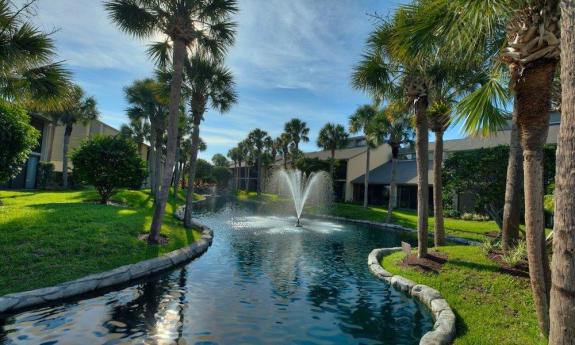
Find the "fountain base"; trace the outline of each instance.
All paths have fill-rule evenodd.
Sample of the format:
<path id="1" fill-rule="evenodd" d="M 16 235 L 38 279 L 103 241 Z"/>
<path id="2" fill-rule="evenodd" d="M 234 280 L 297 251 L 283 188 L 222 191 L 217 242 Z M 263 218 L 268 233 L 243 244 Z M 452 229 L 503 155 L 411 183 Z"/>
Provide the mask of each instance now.
<path id="1" fill-rule="evenodd" d="M 300 225 L 300 220 L 298 217 L 297 222 L 295 225 L 295 227 L 302 227 L 301 223 Z"/>

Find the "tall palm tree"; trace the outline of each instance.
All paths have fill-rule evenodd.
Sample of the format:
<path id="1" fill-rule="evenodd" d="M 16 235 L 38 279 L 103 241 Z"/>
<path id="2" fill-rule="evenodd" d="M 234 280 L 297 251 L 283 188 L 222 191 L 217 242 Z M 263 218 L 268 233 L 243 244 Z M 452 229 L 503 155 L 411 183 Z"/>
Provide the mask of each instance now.
<path id="1" fill-rule="evenodd" d="M 241 165 L 240 159 L 241 161 L 241 154 L 239 151 L 238 147 L 234 147 L 228 151 L 227 156 L 233 162 L 234 166 L 234 189 L 238 191 L 239 185 L 239 169 L 241 168 L 240 163 Z"/>
<path id="2" fill-rule="evenodd" d="M 65 128 L 64 132 L 62 166 L 62 178 L 63 188 L 68 189 L 68 155 L 70 139 L 74 126 L 78 121 L 85 124 L 98 118 L 99 114 L 97 107 L 96 100 L 92 97 L 86 97 L 83 90 L 78 86 L 74 86 L 69 89 L 70 95 L 66 97 L 68 99 L 64 108 L 60 111 L 54 114 L 58 122 L 62 124 Z"/>
<path id="3" fill-rule="evenodd" d="M 157 60 L 164 67 L 169 62 L 171 66 L 172 76 L 170 85 L 167 148 L 166 160 L 158 197 L 154 201 L 154 212 L 148 239 L 150 244 L 157 244 L 166 206 L 175 160 L 183 75 L 187 51 L 194 51 L 200 46 L 210 51 L 211 56 L 220 57 L 234 40 L 235 26 L 230 17 L 237 11 L 236 0 L 211 0 L 205 1 L 183 0 L 162 1 L 150 0 L 107 0 L 105 6 L 112 20 L 124 31 L 138 38 L 148 38 L 159 32 L 166 36 L 167 40 L 153 46 L 151 52 L 152 57 L 161 58 L 161 55 L 153 55 L 158 52 L 157 47 L 171 47 L 172 56 L 169 60 L 164 58 Z M 189 220 L 186 225 L 191 225 Z"/>
<path id="4" fill-rule="evenodd" d="M 258 128 L 253 130 L 248 134 L 247 141 L 248 144 L 252 149 L 255 154 L 255 160 L 257 164 L 257 172 L 258 176 L 257 181 L 257 195 L 260 196 L 262 191 L 262 160 L 265 146 L 267 141 L 271 140 L 267 132 Z"/>
<path id="5" fill-rule="evenodd" d="M 149 78 L 141 80 L 136 80 L 130 85 L 124 88 L 124 93 L 129 106 L 127 110 L 128 118 L 132 121 L 138 121 L 149 122 L 150 126 L 150 154 L 148 162 L 151 190 L 154 197 L 158 197 L 159 187 L 159 183 L 162 167 L 162 160 L 166 127 L 166 121 L 168 113 L 168 100 L 163 96 L 162 84 L 156 80 Z"/>
<path id="6" fill-rule="evenodd" d="M 0 40 L 2 48 L 0 52 L 0 98 L 7 100 L 23 103 L 27 108 L 42 111 L 51 111 L 62 110 L 62 100 L 68 97 L 69 80 L 70 74 L 61 63 L 52 61 L 56 54 L 53 40 L 49 33 L 44 33 L 40 31 L 33 25 L 27 21 L 26 10 L 34 2 L 27 2 L 19 8 L 11 0 L 0 0 Z"/>
<path id="7" fill-rule="evenodd" d="M 186 172 L 189 171 L 189 166 L 191 161 L 192 153 L 192 147 L 194 146 L 191 136 L 182 141 L 180 149 L 181 152 L 180 159 L 181 166 L 180 171 L 182 171 L 182 175 L 179 180 L 181 182 L 186 182 Z M 197 144 L 199 152 L 203 152 L 207 150 L 207 146 L 203 139 L 200 137 Z"/>
<path id="8" fill-rule="evenodd" d="M 287 171 L 287 162 L 289 153 L 290 140 L 290 136 L 289 134 L 284 132 L 280 136 L 275 139 L 275 145 L 278 152 L 282 157 L 284 167 Z"/>
<path id="9" fill-rule="evenodd" d="M 420 2 L 407 8 L 414 21 L 406 29 L 407 35 L 402 39 L 408 39 L 421 49 L 429 40 L 440 41 L 443 51 L 468 57 L 490 55 L 489 62 L 496 58 L 506 66 L 517 113 L 517 123 L 523 155 L 525 203 L 525 225 L 531 285 L 541 332 L 547 336 L 549 331 L 549 312 L 550 270 L 545 245 L 545 237 L 543 203 L 543 147 L 547 137 L 554 77 L 560 57 L 559 41 L 558 37 L 562 37 L 559 22 L 560 17 L 559 0 L 510 1 L 504 0 L 486 2 L 432 0 Z M 466 11 L 460 11 L 463 5 Z"/>
<path id="10" fill-rule="evenodd" d="M 244 186 L 246 191 L 248 190 L 248 186 L 249 170 L 248 164 L 249 156 L 248 148 L 246 143 L 245 140 L 244 140 L 237 144 L 238 154 L 238 160 L 240 168 L 239 174 L 239 178 L 237 178 L 241 181 L 242 170 L 243 171 L 248 171 L 247 176 L 245 177 L 246 181 L 244 182 Z M 242 167 L 242 162 L 244 166 L 244 168 L 242 168 Z M 240 184 L 239 188 L 241 188 L 241 182 Z M 245 176 L 245 172 L 244 175 Z"/>
<path id="11" fill-rule="evenodd" d="M 443 135 L 450 123 L 451 117 L 451 107 L 446 101 L 440 100 L 432 104 L 428 112 L 431 130 L 435 135 L 435 146 L 433 164 L 433 190 L 434 218 L 435 222 L 434 227 L 434 245 L 437 247 L 445 244 L 445 233 L 443 215 L 442 179 L 443 149 Z"/>
<path id="12" fill-rule="evenodd" d="M 284 132 L 288 134 L 295 150 L 297 153 L 299 150 L 299 146 L 300 142 L 304 142 L 304 143 L 309 141 L 309 129 L 307 126 L 306 122 L 299 120 L 301 119 L 294 118 L 285 124 L 284 128 Z"/>
<path id="13" fill-rule="evenodd" d="M 232 105 L 237 102 L 237 95 L 234 89 L 235 85 L 231 71 L 220 63 L 212 58 L 208 57 L 200 51 L 188 59 L 185 65 L 185 76 L 184 85 L 185 93 L 189 98 L 192 122 L 192 143 L 199 143 L 200 126 L 207 108 L 210 107 L 221 113 L 225 113 L 229 111 Z M 193 144 L 189 172 L 189 180 L 186 201 L 184 220 L 184 225 L 189 228 L 193 227 L 192 219 L 194 188 L 193 183 L 195 179 L 198 147 Z"/>
<path id="14" fill-rule="evenodd" d="M 177 198 L 179 186 L 180 177 L 182 173 L 181 166 L 179 163 L 181 161 L 182 149 L 182 142 L 184 139 L 185 134 L 189 132 L 192 126 L 190 118 L 186 114 L 186 109 L 182 106 L 180 110 L 180 120 L 179 124 L 177 141 L 176 156 L 176 162 L 174 170 L 173 197 Z"/>
<path id="15" fill-rule="evenodd" d="M 363 207 L 368 208 L 369 173 L 370 171 L 370 153 L 372 148 L 374 148 L 377 143 L 377 136 L 379 135 L 376 131 L 376 119 L 380 111 L 374 105 L 365 105 L 358 108 L 355 113 L 350 116 L 349 121 L 349 126 L 350 132 L 354 133 L 363 132 L 366 143 L 366 162 L 364 178 L 364 194 Z"/>
<path id="16" fill-rule="evenodd" d="M 335 157 L 335 151 L 343 148 L 347 146 L 348 140 L 349 135 L 341 124 L 328 123 L 320 130 L 317 141 L 317 145 L 325 150 L 330 150 L 331 155 L 330 166 L 330 173 L 332 177 L 334 177 Z"/>
<path id="17" fill-rule="evenodd" d="M 573 254 L 575 250 L 575 195 L 573 191 L 575 187 L 575 178 L 573 162 L 575 162 L 575 18 L 575 5 L 574 1 L 562 0 L 561 5 L 561 58 L 562 112 L 557 154 L 556 187 L 555 194 L 555 217 L 553 247 L 551 302 L 550 313 L 550 328 L 549 345 L 563 345 L 575 343 L 575 312 L 575 258 Z"/>
<path id="18" fill-rule="evenodd" d="M 134 141 L 138 146 L 138 152 L 142 155 L 144 147 L 146 141 L 149 141 L 150 133 L 150 126 L 149 122 L 138 119 L 133 119 L 135 120 L 130 120 L 128 124 L 123 124 L 120 129 L 120 135 L 125 138 Z"/>
<path id="19" fill-rule="evenodd" d="M 412 144 L 414 135 L 412 124 L 412 119 L 408 112 L 408 108 L 404 102 L 398 101 L 388 103 L 383 111 L 378 117 L 377 124 L 385 138 L 385 142 L 391 147 L 392 154 L 390 184 L 388 204 L 388 210 L 386 220 L 387 223 L 391 223 L 393 218 L 393 210 L 396 205 L 397 199 L 397 185 L 396 181 L 397 167 L 399 156 L 399 152 L 402 145 L 408 144 Z"/>

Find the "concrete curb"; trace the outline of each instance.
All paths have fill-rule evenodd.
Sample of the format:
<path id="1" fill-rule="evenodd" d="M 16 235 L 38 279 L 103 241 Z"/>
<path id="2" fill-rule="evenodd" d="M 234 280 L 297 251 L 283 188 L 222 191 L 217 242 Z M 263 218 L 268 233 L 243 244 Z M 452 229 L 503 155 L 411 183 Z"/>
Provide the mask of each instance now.
<path id="1" fill-rule="evenodd" d="M 385 248 L 375 249 L 371 251 L 368 257 L 368 265 L 371 272 L 378 278 L 385 281 L 397 289 L 404 292 L 410 296 L 417 299 L 425 305 L 431 312 L 435 321 L 433 330 L 426 333 L 420 340 L 420 345 L 444 345 L 451 344 L 456 334 L 456 318 L 454 313 L 447 302 L 438 291 L 425 285 L 418 284 L 410 280 L 398 275 L 394 275 L 386 270 L 381 266 L 380 262 L 383 257 L 402 250 L 401 246 L 393 248 Z"/>
<path id="2" fill-rule="evenodd" d="M 312 215 L 312 217 L 327 219 L 353 223 L 366 225 L 374 227 L 383 228 L 390 230 L 405 232 L 417 233 L 417 230 L 410 228 L 404 227 L 400 225 L 395 224 L 374 222 L 365 220 L 352 219 L 348 218 L 340 217 L 325 215 Z M 460 244 L 469 245 L 481 245 L 481 243 L 476 241 L 466 239 L 458 237 L 450 236 L 445 236 L 446 241 Z M 433 239 L 433 233 L 429 233 L 429 237 Z"/>
<path id="3" fill-rule="evenodd" d="M 159 257 L 124 266 L 105 272 L 89 275 L 79 279 L 59 284 L 54 286 L 5 295 L 0 297 L 0 314 L 15 312 L 44 304 L 51 303 L 108 288 L 114 287 L 164 271 L 201 256 L 209 247 L 212 243 L 213 237 L 213 231 L 205 226 L 197 223 L 197 227 L 202 233 L 202 237 L 189 246 L 176 250 Z"/>

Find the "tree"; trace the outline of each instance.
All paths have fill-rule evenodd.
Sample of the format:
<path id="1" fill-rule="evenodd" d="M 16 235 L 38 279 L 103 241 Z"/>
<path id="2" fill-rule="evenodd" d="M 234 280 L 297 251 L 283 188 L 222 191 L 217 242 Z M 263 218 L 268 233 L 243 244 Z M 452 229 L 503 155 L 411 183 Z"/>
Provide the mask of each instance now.
<path id="1" fill-rule="evenodd" d="M 150 127 L 149 123 L 144 121 L 140 119 L 133 119 L 135 120 L 130 120 L 128 124 L 123 124 L 120 129 L 120 134 L 123 138 L 133 140 L 138 146 L 138 152 L 142 155 L 146 140 L 149 141 L 150 135 Z"/>
<path id="2" fill-rule="evenodd" d="M 68 189 L 68 155 L 70 139 L 73 129 L 74 124 L 78 122 L 87 123 L 98 118 L 99 114 L 97 107 L 96 100 L 92 97 L 86 97 L 83 90 L 78 86 L 74 86 L 69 90 L 70 94 L 63 110 L 53 114 L 58 122 L 65 126 L 63 145 L 62 168 L 62 178 L 63 188 Z"/>
<path id="3" fill-rule="evenodd" d="M 187 172 L 189 172 L 189 167 L 191 162 L 192 152 L 193 143 L 191 138 L 186 138 L 181 144 L 180 151 L 181 153 L 180 158 L 180 162 L 181 168 L 178 170 L 182 171 L 182 176 L 178 178 L 185 183 L 186 179 Z M 207 146 L 200 136 L 198 140 L 198 151 L 203 152 L 207 150 Z"/>
<path id="4" fill-rule="evenodd" d="M 575 187 L 575 47 L 575 2 L 571 0 L 562 0 L 561 5 L 561 64 L 562 106 L 561 125 L 558 144 L 557 159 L 555 202 L 555 219 L 553 245 L 552 276 L 552 281 L 550 311 L 550 328 L 549 345 L 555 345 L 575 344 L 575 330 L 573 326 L 575 322 L 575 258 L 573 254 L 575 250 L 575 195 L 573 191 Z"/>
<path id="5" fill-rule="evenodd" d="M 230 149 L 227 154 L 228 158 L 230 158 L 234 165 L 234 189 L 238 191 L 239 185 L 239 181 L 241 165 L 241 155 L 240 151 L 238 147 L 233 147 L 235 148 Z"/>
<path id="6" fill-rule="evenodd" d="M 377 137 L 379 134 L 376 130 L 376 118 L 378 115 L 379 111 L 375 106 L 369 105 L 364 105 L 357 109 L 355 113 L 349 117 L 349 124 L 350 132 L 355 133 L 362 131 L 366 142 L 366 162 L 364 178 L 364 196 L 363 207 L 368 208 L 368 190 L 369 184 L 370 162 L 370 151 L 377 143 Z"/>
<path id="7" fill-rule="evenodd" d="M 233 176 L 229 168 L 228 167 L 220 166 L 214 166 L 211 173 L 211 176 L 214 181 L 219 188 L 224 188 L 228 186 L 230 180 Z"/>
<path id="8" fill-rule="evenodd" d="M 331 155 L 330 168 L 330 173 L 333 179 L 334 175 L 335 155 L 335 151 L 339 149 L 345 148 L 348 142 L 349 134 L 345 130 L 343 126 L 338 124 L 328 123 L 320 130 L 317 141 L 317 145 L 325 150 L 330 150 Z"/>
<path id="9" fill-rule="evenodd" d="M 284 167 L 287 171 L 287 162 L 288 156 L 290 152 L 289 148 L 290 144 L 290 138 L 289 134 L 284 132 L 280 136 L 275 139 L 275 143 L 276 149 L 278 152 L 282 157 Z"/>
<path id="10" fill-rule="evenodd" d="M 444 132 L 449 126 L 451 118 L 451 107 L 446 101 L 440 100 L 432 104 L 428 112 L 430 123 L 430 128 L 435 134 L 435 146 L 433 164 L 433 192 L 434 214 L 435 225 L 434 228 L 434 244 L 436 247 L 445 245 L 445 233 L 443 217 L 442 175 L 443 155 L 443 136 Z"/>
<path id="11" fill-rule="evenodd" d="M 69 84 L 69 72 L 63 67 L 62 63 L 51 62 L 55 55 L 54 42 L 49 33 L 44 33 L 38 30 L 35 26 L 28 22 L 27 10 L 34 6 L 35 0 L 27 2 L 20 8 L 16 8 L 11 0 L 0 0 L 0 40 L 2 47 L 0 54 L 0 98 L 4 100 L 15 101 L 24 105 L 29 109 L 47 111 L 60 110 L 62 105 L 62 101 L 67 96 Z"/>
<path id="12" fill-rule="evenodd" d="M 224 155 L 217 153 L 219 154 L 215 154 L 212 158 L 212 163 L 217 167 L 229 167 L 229 162 Z"/>
<path id="13" fill-rule="evenodd" d="M 264 131 L 260 129 L 253 129 L 248 135 L 247 140 L 248 146 L 252 148 L 252 149 L 255 154 L 255 160 L 257 164 L 257 170 L 258 174 L 257 183 L 257 196 L 261 195 L 262 189 L 262 156 L 264 152 L 264 147 L 267 140 L 271 140 L 268 134 Z"/>
<path id="14" fill-rule="evenodd" d="M 150 129 L 149 142 L 150 140 L 150 153 L 148 163 L 151 189 L 153 197 L 157 197 L 159 189 L 159 183 L 162 167 L 162 159 L 164 147 L 164 140 L 166 128 L 166 121 L 168 110 L 168 102 L 162 93 L 162 85 L 154 79 L 149 78 L 135 81 L 129 86 L 124 88 L 125 97 L 130 106 L 127 110 L 127 114 L 130 121 L 137 121 L 145 123 L 149 123 Z"/>
<path id="15" fill-rule="evenodd" d="M 299 146 L 300 142 L 309 142 L 309 129 L 306 123 L 296 118 L 294 118 L 285 124 L 284 128 L 284 132 L 289 136 L 290 140 L 294 147 L 295 151 L 299 151 Z"/>
<path id="16" fill-rule="evenodd" d="M 83 142 L 77 149 L 72 152 L 71 156 L 74 166 L 74 175 L 77 180 L 94 186 L 100 195 L 100 203 L 106 204 L 111 196 L 120 188 L 139 188 L 146 177 L 146 167 L 144 162 L 138 154 L 136 144 L 121 137 L 100 136 L 96 136 Z"/>
<path id="17" fill-rule="evenodd" d="M 162 224 L 175 162 L 182 84 L 185 63 L 188 49 L 193 52 L 200 46 L 205 47 L 213 57 L 221 57 L 228 47 L 234 40 L 234 24 L 229 17 L 237 11 L 236 0 L 191 1 L 187 0 L 159 1 L 141 0 L 109 0 L 104 4 L 111 18 L 122 30 L 138 38 L 150 37 L 159 31 L 168 37 L 165 42 L 161 42 L 152 46 L 150 53 L 163 68 L 170 62 L 172 74 L 170 86 L 167 147 L 166 160 L 158 197 L 154 201 L 154 212 L 148 239 L 151 244 L 157 244 L 159 240 L 159 234 Z M 171 48 L 172 55 L 170 60 L 163 57 L 158 52 L 166 51 L 167 46 Z"/>
<path id="18" fill-rule="evenodd" d="M 4 182 L 17 175 L 28 158 L 34 147 L 38 145 L 40 134 L 34 127 L 30 125 L 30 120 L 28 115 L 24 109 L 18 106 L 2 100 L 0 100 L 0 145 L 2 148 L 0 151 L 0 183 Z"/>
<path id="19" fill-rule="evenodd" d="M 429 40 L 440 41 L 441 50 L 462 57 L 487 57 L 484 61 L 488 63 L 493 60 L 502 61 L 497 66 L 504 66 L 508 72 L 509 86 L 513 94 L 517 115 L 517 123 L 523 155 L 524 190 L 525 194 L 525 227 L 531 285 L 541 332 L 547 336 L 549 331 L 549 312 L 550 270 L 545 245 L 543 190 L 543 147 L 547 137 L 554 78 L 560 55 L 559 40 L 561 36 L 559 21 L 560 16 L 558 0 L 475 2 L 461 11 L 461 1 L 431 0 L 418 2 L 417 6 L 406 8 L 412 20 L 410 27 L 406 27 L 406 39 L 419 48 L 428 44 Z"/>

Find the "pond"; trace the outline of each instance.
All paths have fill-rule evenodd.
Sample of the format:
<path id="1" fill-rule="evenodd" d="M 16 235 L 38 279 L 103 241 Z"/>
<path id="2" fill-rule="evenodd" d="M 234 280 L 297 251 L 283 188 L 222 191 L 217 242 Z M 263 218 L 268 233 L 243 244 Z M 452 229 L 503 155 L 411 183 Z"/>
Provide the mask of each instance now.
<path id="1" fill-rule="evenodd" d="M 432 316 L 422 305 L 369 274 L 367 257 L 372 248 L 398 246 L 401 241 L 416 242 L 411 235 L 351 224 L 303 218 L 301 228 L 294 227 L 295 218 L 279 216 L 263 207 L 218 199 L 206 204 L 200 211 L 199 219 L 214 230 L 214 244 L 203 256 L 182 267 L 120 290 L 90 298 L 24 312 L 0 321 L 0 344 L 289 344 L 417 344 L 422 335 L 433 327 Z"/>

